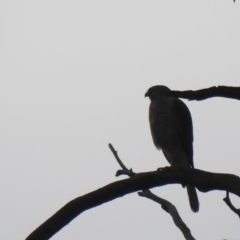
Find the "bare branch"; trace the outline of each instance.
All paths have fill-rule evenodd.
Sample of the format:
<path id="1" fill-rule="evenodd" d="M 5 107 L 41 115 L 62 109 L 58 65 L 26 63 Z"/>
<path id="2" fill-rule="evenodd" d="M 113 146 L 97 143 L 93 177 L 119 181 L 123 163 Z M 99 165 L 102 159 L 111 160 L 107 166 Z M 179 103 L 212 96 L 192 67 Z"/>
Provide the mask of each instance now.
<path id="1" fill-rule="evenodd" d="M 236 87 L 220 86 L 216 86 L 208 88 L 194 91 L 191 90 L 185 91 L 172 91 L 172 92 L 175 97 L 188 99 L 189 100 L 198 100 L 196 101 L 204 100 L 208 98 L 215 97 L 219 97 L 230 98 L 240 100 L 240 87 Z"/>
<path id="2" fill-rule="evenodd" d="M 118 170 L 116 174 L 116 176 L 124 175 L 128 175 L 130 177 L 134 176 L 136 174 L 131 170 L 133 169 L 128 169 L 123 163 L 119 157 L 117 153 L 117 152 L 112 145 L 112 144 L 109 143 L 109 147 L 113 154 L 120 166 L 121 166 L 122 170 Z"/>
<path id="3" fill-rule="evenodd" d="M 231 202 L 229 196 L 229 192 L 226 192 L 226 196 L 223 200 L 229 207 L 232 211 L 236 213 L 239 217 L 240 219 L 240 209 L 235 208 Z"/>
<path id="4" fill-rule="evenodd" d="M 139 196 L 148 198 L 160 204 L 165 211 L 171 215 L 173 220 L 175 224 L 180 230 L 184 236 L 186 240 L 195 240 L 195 238 L 191 235 L 191 231 L 190 230 L 187 226 L 182 220 L 178 212 L 176 207 L 171 203 L 170 202 L 155 195 L 150 191 L 148 190 L 143 190 L 143 191 L 138 193 L 139 195 Z"/>
<path id="5" fill-rule="evenodd" d="M 154 194 L 148 189 L 147 189 L 137 193 L 139 196 L 148 198 L 162 205 L 162 208 L 171 215 L 175 224 L 180 230 L 183 234 L 186 240 L 195 240 L 191 234 L 191 232 L 190 230 L 182 220 L 176 208 L 173 204 L 166 200 L 157 196 Z M 124 174 L 127 175 L 130 177 L 132 177 L 135 173 L 132 172 L 132 169 L 129 170 L 123 163 L 120 159 L 117 154 L 117 152 L 111 144 L 109 144 L 109 146 L 115 157 L 118 162 L 123 169 L 124 170 L 118 170 L 118 172 L 117 173 L 121 171 L 123 175 Z M 164 168 L 161 168 L 161 170 L 164 170 Z M 118 176 L 118 174 L 115 175 Z"/>
<path id="6" fill-rule="evenodd" d="M 43 240 L 51 238 L 56 233 L 81 213 L 87 210 L 112 200 L 137 191 L 158 187 L 169 184 L 177 184 L 192 185 L 198 188 L 199 191 L 206 192 L 214 190 L 224 190 L 235 194 L 240 197 L 240 178 L 234 175 L 228 174 L 213 173 L 195 169 L 187 169 L 167 168 L 166 170 L 150 172 L 135 174 L 133 177 L 115 182 L 83 196 L 77 198 L 69 202 L 28 236 L 26 240 L 34 240 L 39 239 Z"/>

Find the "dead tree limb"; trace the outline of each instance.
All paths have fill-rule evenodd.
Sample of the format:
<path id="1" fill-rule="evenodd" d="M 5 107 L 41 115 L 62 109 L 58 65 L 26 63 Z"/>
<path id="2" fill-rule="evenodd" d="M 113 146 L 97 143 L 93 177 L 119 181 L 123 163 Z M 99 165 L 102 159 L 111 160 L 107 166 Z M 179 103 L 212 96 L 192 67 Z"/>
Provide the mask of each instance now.
<path id="1" fill-rule="evenodd" d="M 219 190 L 227 191 L 235 194 L 240 197 L 240 178 L 237 176 L 229 174 L 215 173 L 208 172 L 196 169 L 191 169 L 181 170 L 174 168 L 167 168 L 160 171 L 148 172 L 135 174 L 133 177 L 111 183 L 97 190 L 75 199 L 69 202 L 41 225 L 25 239 L 30 240 L 44 240 L 50 238 L 80 214 L 85 211 L 117 198 L 122 197 L 127 194 L 146 189 L 163 186 L 169 184 L 175 184 L 192 185 L 198 188 L 199 191 L 204 192 Z"/>
<path id="2" fill-rule="evenodd" d="M 170 202 L 164 199 L 157 196 L 150 191 L 148 190 L 143 190 L 143 191 L 138 193 L 139 195 L 139 196 L 148 198 L 160 204 L 161 205 L 163 210 L 170 214 L 175 224 L 180 230 L 184 236 L 186 240 L 195 240 L 195 239 L 192 235 L 190 230 L 185 223 L 184 223 L 179 214 L 176 207 Z"/>
<path id="3" fill-rule="evenodd" d="M 172 92 L 175 97 L 188 99 L 189 100 L 195 100 L 199 101 L 214 97 L 220 97 L 229 98 L 233 99 L 240 100 L 240 87 L 236 87 L 220 86 L 216 86 L 208 88 L 194 91 L 191 90 L 183 91 L 175 91 L 173 90 Z"/>
<path id="4" fill-rule="evenodd" d="M 175 224 L 180 230 L 184 236 L 186 240 L 195 240 L 195 239 L 192 235 L 190 230 L 187 226 L 182 220 L 178 212 L 176 207 L 170 202 L 154 194 L 148 189 L 147 190 L 143 190 L 140 192 L 138 192 L 138 196 L 145 197 L 154 201 L 160 204 L 161 205 L 163 210 L 170 214 Z M 121 166 L 122 170 L 118 170 L 116 176 L 123 175 L 127 175 L 130 177 L 134 176 L 135 174 L 132 170 L 127 168 L 119 157 L 117 152 L 112 145 L 113 144 L 109 144 L 109 147 L 120 166 Z"/>

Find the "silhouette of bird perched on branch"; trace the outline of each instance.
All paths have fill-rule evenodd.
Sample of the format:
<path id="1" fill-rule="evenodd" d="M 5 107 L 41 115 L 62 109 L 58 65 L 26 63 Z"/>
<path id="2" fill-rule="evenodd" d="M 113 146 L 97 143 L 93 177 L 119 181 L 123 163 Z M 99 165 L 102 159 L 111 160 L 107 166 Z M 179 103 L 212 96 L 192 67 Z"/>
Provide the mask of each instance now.
<path id="1" fill-rule="evenodd" d="M 164 86 L 154 86 L 149 88 L 144 97 L 149 97 L 151 101 L 149 109 L 149 119 L 151 132 L 153 141 L 157 149 L 161 149 L 165 157 L 172 167 L 183 168 L 194 168 L 193 157 L 193 131 L 192 120 L 190 112 L 186 105 L 179 99 L 172 96 L 171 91 L 168 87 Z M 191 208 L 193 212 L 197 212 L 199 209 L 199 203 L 197 194 L 196 189 L 194 186 L 187 185 L 187 189 L 189 201 Z"/>

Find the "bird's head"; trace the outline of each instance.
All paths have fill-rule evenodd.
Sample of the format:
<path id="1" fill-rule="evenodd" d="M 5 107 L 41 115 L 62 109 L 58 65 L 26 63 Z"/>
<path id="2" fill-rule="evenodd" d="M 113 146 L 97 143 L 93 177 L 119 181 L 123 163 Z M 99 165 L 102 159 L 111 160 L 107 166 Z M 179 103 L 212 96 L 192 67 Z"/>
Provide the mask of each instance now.
<path id="1" fill-rule="evenodd" d="M 171 91 L 168 87 L 161 85 L 156 85 L 158 86 L 154 86 L 150 88 L 149 88 L 145 95 L 145 97 L 149 97 L 151 99 L 149 100 L 154 100 L 160 97 L 166 96 L 170 96 L 171 95 Z"/>

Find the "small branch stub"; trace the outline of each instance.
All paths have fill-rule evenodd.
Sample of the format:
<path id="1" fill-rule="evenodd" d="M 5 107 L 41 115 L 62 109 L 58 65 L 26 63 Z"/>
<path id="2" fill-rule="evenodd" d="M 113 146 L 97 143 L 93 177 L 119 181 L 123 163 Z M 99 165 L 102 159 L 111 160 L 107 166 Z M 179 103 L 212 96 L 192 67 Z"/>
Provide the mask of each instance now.
<path id="1" fill-rule="evenodd" d="M 238 215 L 240 219 L 240 209 L 235 208 L 231 202 L 230 198 L 229 197 L 229 192 L 226 192 L 226 196 L 223 200 L 229 207 L 232 211 Z"/>

